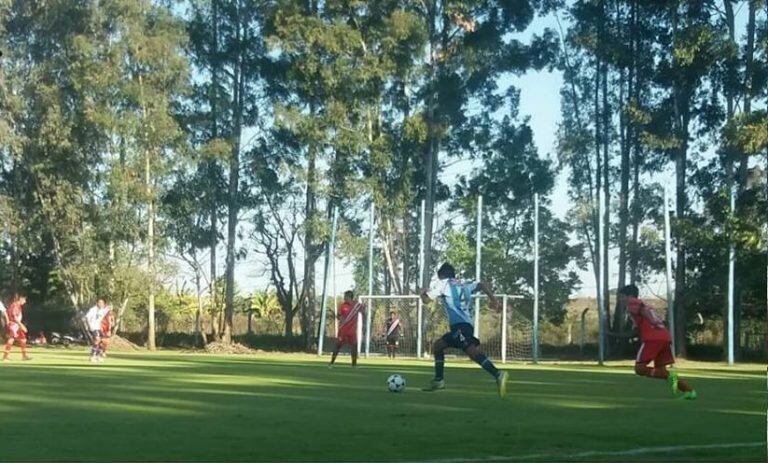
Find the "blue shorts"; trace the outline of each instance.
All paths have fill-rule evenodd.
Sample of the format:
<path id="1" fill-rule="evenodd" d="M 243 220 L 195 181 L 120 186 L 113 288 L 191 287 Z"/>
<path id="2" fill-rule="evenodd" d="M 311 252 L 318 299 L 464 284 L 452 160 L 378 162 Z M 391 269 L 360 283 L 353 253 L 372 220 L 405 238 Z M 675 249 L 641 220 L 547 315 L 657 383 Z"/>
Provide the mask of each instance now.
<path id="1" fill-rule="evenodd" d="M 449 347 L 458 348 L 464 350 L 468 349 L 471 346 L 476 346 L 480 344 L 480 340 L 474 337 L 474 327 L 468 323 L 459 323 L 451 326 L 450 332 L 443 335 L 442 339 Z"/>

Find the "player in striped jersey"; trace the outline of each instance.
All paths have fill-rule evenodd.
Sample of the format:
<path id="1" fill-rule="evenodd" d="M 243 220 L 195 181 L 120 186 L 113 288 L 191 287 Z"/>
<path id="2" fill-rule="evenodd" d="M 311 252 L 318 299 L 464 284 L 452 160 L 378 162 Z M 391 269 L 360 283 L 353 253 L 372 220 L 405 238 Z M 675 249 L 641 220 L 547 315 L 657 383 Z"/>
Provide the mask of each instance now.
<path id="1" fill-rule="evenodd" d="M 357 338 L 358 316 L 363 313 L 363 305 L 355 300 L 354 291 L 346 291 L 344 294 L 344 302 L 341 303 L 338 310 L 338 317 L 340 321 L 336 345 L 334 349 L 329 367 L 333 366 L 340 350 L 345 345 L 349 345 L 352 361 L 352 366 L 356 368 L 358 355 L 357 350 Z"/>
<path id="2" fill-rule="evenodd" d="M 487 285 L 481 282 L 463 281 L 456 279 L 455 269 L 448 263 L 444 263 L 437 272 L 438 280 L 432 284 L 428 290 L 422 290 L 421 297 L 424 304 L 436 299 L 441 305 L 449 319 L 450 331 L 434 343 L 433 349 L 435 361 L 435 377 L 425 390 L 430 391 L 445 389 L 444 374 L 445 348 L 460 348 L 473 360 L 494 377 L 497 383 L 499 395 L 503 397 L 506 393 L 506 386 L 509 375 L 505 372 L 497 369 L 488 356 L 483 353 L 479 340 L 474 337 L 472 298 L 473 294 L 479 291 L 487 295 L 493 308 L 501 311 L 501 305 Z"/>

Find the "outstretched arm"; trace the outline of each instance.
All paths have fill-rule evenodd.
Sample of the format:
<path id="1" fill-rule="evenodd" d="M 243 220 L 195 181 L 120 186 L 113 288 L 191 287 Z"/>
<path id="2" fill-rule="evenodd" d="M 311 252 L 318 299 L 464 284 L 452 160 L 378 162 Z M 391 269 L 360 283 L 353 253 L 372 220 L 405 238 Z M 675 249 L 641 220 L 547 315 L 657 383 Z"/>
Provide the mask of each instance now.
<path id="1" fill-rule="evenodd" d="M 477 285 L 477 291 L 480 291 L 486 295 L 489 299 L 491 305 L 495 310 L 500 311 L 502 310 L 502 305 L 493 293 L 493 292 L 489 285 L 483 282 L 479 282 Z"/>

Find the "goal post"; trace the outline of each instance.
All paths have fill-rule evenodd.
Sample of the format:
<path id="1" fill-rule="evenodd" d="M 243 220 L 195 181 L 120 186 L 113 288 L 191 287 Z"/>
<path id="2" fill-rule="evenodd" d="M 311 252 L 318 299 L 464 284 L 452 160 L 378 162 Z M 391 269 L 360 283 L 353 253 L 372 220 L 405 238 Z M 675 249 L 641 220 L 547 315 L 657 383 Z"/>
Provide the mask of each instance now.
<path id="1" fill-rule="evenodd" d="M 365 318 L 364 338 L 365 355 L 386 355 L 386 321 L 393 310 L 401 319 L 401 335 L 398 356 L 422 358 L 431 354 L 431 345 L 450 329 L 442 307 L 434 302 L 428 305 L 423 304 L 418 295 L 363 295 L 360 299 L 367 311 Z M 489 355 L 502 361 L 513 360 L 527 361 L 532 359 L 533 324 L 516 307 L 518 301 L 522 300 L 524 296 L 500 294 L 496 296 L 502 304 L 501 313 L 491 309 L 486 296 L 478 295 L 476 299 L 479 306 L 478 321 L 475 327 L 478 337 Z"/>

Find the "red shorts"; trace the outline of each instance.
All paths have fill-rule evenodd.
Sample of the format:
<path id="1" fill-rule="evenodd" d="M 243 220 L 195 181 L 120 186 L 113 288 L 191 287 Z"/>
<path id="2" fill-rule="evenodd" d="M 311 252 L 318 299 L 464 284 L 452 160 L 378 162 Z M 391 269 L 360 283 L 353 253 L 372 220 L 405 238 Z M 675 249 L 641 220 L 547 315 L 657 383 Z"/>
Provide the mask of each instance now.
<path id="1" fill-rule="evenodd" d="M 339 345 L 349 344 L 355 346 L 357 345 L 357 337 L 355 332 L 349 332 L 339 331 L 338 334 L 337 341 Z"/>
<path id="2" fill-rule="evenodd" d="M 642 343 L 637 355 L 636 363 L 647 364 L 653 361 L 655 367 L 670 365 L 675 363 L 674 357 L 671 348 L 671 343 L 667 341 L 647 341 Z"/>
<path id="3" fill-rule="evenodd" d="M 20 324 L 12 322 L 7 325 L 6 329 L 6 333 L 9 339 L 20 340 L 26 340 L 26 333 L 22 330 Z"/>

